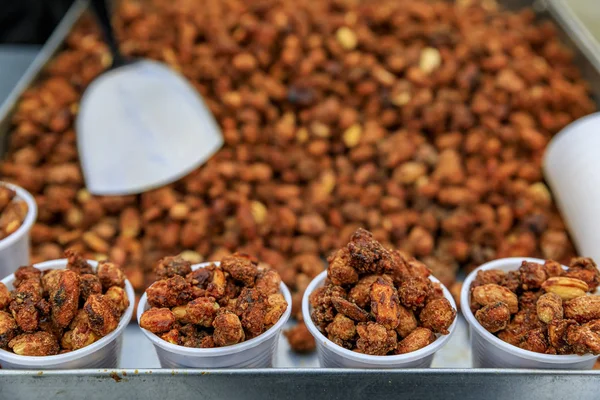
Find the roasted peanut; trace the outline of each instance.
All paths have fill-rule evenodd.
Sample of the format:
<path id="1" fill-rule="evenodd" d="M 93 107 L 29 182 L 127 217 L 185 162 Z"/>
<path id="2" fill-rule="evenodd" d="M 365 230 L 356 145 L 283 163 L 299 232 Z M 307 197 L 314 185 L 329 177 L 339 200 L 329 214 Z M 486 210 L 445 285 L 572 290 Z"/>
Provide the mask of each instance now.
<path id="1" fill-rule="evenodd" d="M 505 303 L 508 307 L 512 315 L 519 310 L 518 303 L 518 299 L 515 293 L 502 286 L 495 284 L 486 284 L 484 285 L 475 287 L 472 292 L 472 300 L 483 306 L 494 303 L 501 302 Z"/>
<path id="2" fill-rule="evenodd" d="M 438 299 L 435 299 L 428 302 L 420 313 L 419 317 L 422 326 L 431 330 L 436 333 L 448 334 L 449 333 L 448 329 L 454 321 L 456 316 L 456 312 L 450 303 L 446 298 L 442 298 Z"/>
<path id="3" fill-rule="evenodd" d="M 541 353 L 545 353 L 548 348 L 548 342 L 545 334 L 543 329 L 539 328 L 528 331 L 524 336 L 523 340 L 520 344 L 520 347 L 526 350 Z"/>
<path id="4" fill-rule="evenodd" d="M 126 292 L 122 287 L 114 286 L 110 288 L 105 292 L 105 298 L 111 303 L 113 307 L 116 311 L 118 316 L 121 316 L 128 307 L 130 303 Z"/>
<path id="5" fill-rule="evenodd" d="M 399 300 L 396 289 L 391 284 L 387 283 L 379 277 L 378 280 L 372 284 L 370 289 L 371 307 L 371 311 L 375 316 L 376 322 L 382 325 L 388 329 L 395 329 L 398 325 L 400 321 L 399 316 L 400 312 L 399 307 L 400 307 Z"/>
<path id="6" fill-rule="evenodd" d="M 220 307 L 216 302 L 214 298 L 201 297 L 193 300 L 187 304 L 185 309 L 186 313 L 186 320 L 187 322 L 207 327 L 211 327 L 215 317 Z"/>
<path id="7" fill-rule="evenodd" d="M 86 301 L 88 297 L 92 294 L 102 294 L 102 285 L 99 279 L 96 275 L 92 274 L 84 274 L 79 276 L 80 296 L 83 301 Z"/>
<path id="8" fill-rule="evenodd" d="M 28 204 L 21 200 L 14 200 L 9 202 L 6 206 L 0 208 L 0 240 L 9 236 L 15 232 L 22 224 L 28 212 Z M 2 186 L 1 190 L 6 190 L 6 186 Z M 3 199 L 0 199 L 0 206 L 2 205 Z"/>
<path id="9" fill-rule="evenodd" d="M 42 286 L 46 294 L 49 294 L 55 291 L 57 287 L 61 276 L 64 270 L 49 270 L 44 272 L 41 280 L 42 282 Z"/>
<path id="10" fill-rule="evenodd" d="M 41 276 L 41 271 L 36 268 L 32 266 L 22 266 L 16 269 L 15 274 L 15 280 L 13 284 L 15 288 L 18 288 L 22 282 L 30 280 L 40 280 Z"/>
<path id="11" fill-rule="evenodd" d="M 356 328 L 355 322 L 351 319 L 342 314 L 337 314 L 333 321 L 325 328 L 329 339 L 335 343 L 343 347 L 350 348 L 352 347 L 352 343 L 350 343 L 355 337 L 357 333 Z"/>
<path id="12" fill-rule="evenodd" d="M 70 325 L 71 330 L 65 332 L 61 340 L 61 348 L 69 350 L 76 350 L 82 348 L 91 344 L 101 338 L 92 331 L 89 325 L 89 320 L 85 311 L 81 310 Z"/>
<path id="13" fill-rule="evenodd" d="M 598 319 L 600 319 L 600 296 L 596 295 L 592 295 L 588 296 L 581 296 L 568 301 L 564 305 L 564 312 L 565 318 L 573 319 L 580 323 Z"/>
<path id="14" fill-rule="evenodd" d="M 597 324 L 591 325 L 589 323 L 582 326 L 573 325 L 567 326 L 566 339 L 567 343 L 572 346 L 574 352 L 581 355 L 583 354 L 590 353 L 595 355 L 600 354 L 600 333 L 597 328 Z"/>
<path id="15" fill-rule="evenodd" d="M 256 266 L 252 262 L 250 258 L 236 253 L 233 256 L 225 257 L 221 260 L 221 268 L 235 279 L 241 282 L 245 286 L 250 286 L 254 285 L 255 279 L 258 273 Z"/>
<path id="16" fill-rule="evenodd" d="M 431 282 L 427 279 L 419 277 L 413 277 L 402 282 L 398 289 L 399 298 L 402 304 L 407 307 L 415 309 L 424 306 L 427 298 L 431 292 L 432 289 Z"/>
<path id="17" fill-rule="evenodd" d="M 217 315 L 213 322 L 214 331 L 213 338 L 216 346 L 227 346 L 239 343 L 244 340 L 245 336 L 243 328 L 238 316 L 228 311 L 224 311 Z"/>
<path id="18" fill-rule="evenodd" d="M 155 268 L 155 273 L 158 279 L 165 279 L 173 277 L 175 275 L 179 275 L 183 277 L 187 276 L 191 271 L 191 262 L 188 261 L 181 256 L 177 256 L 173 257 L 166 257 L 160 260 Z"/>
<path id="19" fill-rule="evenodd" d="M 50 301 L 52 308 L 52 321 L 59 327 L 64 328 L 68 326 L 77 313 L 79 304 L 80 286 L 80 282 L 79 275 L 70 270 L 64 270 L 59 279 L 55 288 L 50 294 Z"/>
<path id="20" fill-rule="evenodd" d="M 64 252 L 68 260 L 67 269 L 71 270 L 79 275 L 86 274 L 93 274 L 94 272 L 90 264 L 78 253 L 70 249 Z"/>
<path id="21" fill-rule="evenodd" d="M 358 273 L 350 264 L 350 252 L 346 249 L 340 249 L 328 259 L 330 265 L 328 271 L 328 276 L 335 285 L 345 285 L 354 283 L 358 281 Z"/>
<path id="22" fill-rule="evenodd" d="M 350 290 L 347 298 L 362 308 L 366 308 L 370 303 L 371 299 L 370 294 L 371 289 L 371 285 L 380 278 L 378 275 L 366 275 L 359 280 Z M 387 282 L 391 284 L 393 283 L 388 275 L 383 275 L 381 279 L 387 280 Z"/>
<path id="23" fill-rule="evenodd" d="M 554 293 L 547 293 L 539 297 L 536 305 L 538 318 L 543 322 L 547 324 L 556 319 L 563 319 L 563 309 L 561 297 Z"/>
<path id="24" fill-rule="evenodd" d="M 0 282 L 0 310 L 1 310 L 7 307 L 11 300 L 11 296 L 9 291 L 5 284 Z"/>
<path id="25" fill-rule="evenodd" d="M 8 345 L 9 341 L 13 339 L 16 335 L 18 331 L 18 327 L 16 322 L 12 316 L 8 313 L 4 311 L 0 311 L 0 348 L 4 348 Z"/>
<path id="26" fill-rule="evenodd" d="M 476 318 L 483 327 L 490 332 L 493 333 L 497 332 L 506 328 L 510 319 L 510 311 L 507 305 L 502 302 L 494 302 L 496 303 L 491 303 L 478 310 L 475 314 Z"/>
<path id="27" fill-rule="evenodd" d="M 395 351 L 395 354 L 404 354 L 418 350 L 427 346 L 432 343 L 436 340 L 436 336 L 430 329 L 420 327 L 415 329 L 407 336 L 401 341 L 398 344 Z"/>
<path id="28" fill-rule="evenodd" d="M 578 279 L 566 277 L 553 277 L 546 280 L 542 285 L 542 289 L 547 292 L 557 294 L 562 300 L 567 301 L 585 295 L 589 288 L 585 282 Z"/>
<path id="29" fill-rule="evenodd" d="M 587 284 L 590 291 L 594 291 L 600 283 L 600 272 L 597 267 L 594 261 L 590 258 L 579 257 L 572 260 L 566 273 L 565 274 L 566 276 L 584 281 Z"/>
<path id="30" fill-rule="evenodd" d="M 414 314 L 411 310 L 400 305 L 399 308 L 399 323 L 396 328 L 396 332 L 400 338 L 405 338 L 413 331 L 417 328 L 418 322 Z"/>
<path id="31" fill-rule="evenodd" d="M 94 294 L 88 297 L 85 303 L 84 308 L 89 320 L 89 325 L 94 333 L 101 337 L 105 336 L 116 328 L 119 322 L 118 318 L 115 315 L 112 304 L 108 298 L 102 295 Z"/>
<path id="32" fill-rule="evenodd" d="M 519 269 L 521 283 L 524 290 L 528 290 L 537 289 L 541 287 L 548 277 L 545 269 L 542 264 L 524 261 Z"/>
<path id="33" fill-rule="evenodd" d="M 397 342 L 397 337 L 395 331 L 387 329 L 383 326 L 373 322 L 360 322 L 356 328 L 358 338 L 356 342 L 356 348 L 358 352 L 371 355 L 385 355 L 396 348 Z"/>
<path id="34" fill-rule="evenodd" d="M 284 297 L 281 293 L 275 293 L 269 295 L 266 300 L 267 308 L 264 319 L 264 324 L 267 329 L 274 325 L 280 318 L 287 309 L 288 305 Z"/>
<path id="35" fill-rule="evenodd" d="M 160 333 L 169 331 L 175 322 L 175 317 L 173 313 L 167 308 L 151 308 L 143 313 L 140 319 L 140 326 L 154 333 Z"/>
<path id="36" fill-rule="evenodd" d="M 578 324 L 573 320 L 564 320 L 558 319 L 550 322 L 547 327 L 548 331 L 548 336 L 549 344 L 556 349 L 558 354 L 568 354 L 572 353 L 573 349 L 567 342 L 567 330 L 569 326 Z"/>
<path id="37" fill-rule="evenodd" d="M 561 264 L 555 261 L 551 260 L 547 260 L 544 264 L 544 268 L 548 277 L 557 277 L 562 275 L 566 272 L 563 269 Z"/>
<path id="38" fill-rule="evenodd" d="M 58 354 L 59 350 L 59 346 L 55 337 L 55 336 L 46 332 L 38 332 L 34 333 L 23 334 L 16 337 L 8 343 L 8 347 L 16 354 L 26 356 L 45 356 Z"/>
<path id="39" fill-rule="evenodd" d="M 331 303 L 339 313 L 343 314 L 354 320 L 358 322 L 365 322 L 369 320 L 369 314 L 364 310 L 359 307 L 355 304 L 343 298 L 339 297 L 331 297 Z"/>
<path id="40" fill-rule="evenodd" d="M 122 270 L 120 266 L 110 262 L 103 261 L 98 264 L 97 271 L 97 275 L 104 289 L 106 290 L 113 286 L 124 287 L 125 275 Z"/>
<path id="41" fill-rule="evenodd" d="M 279 274 L 275 270 L 269 269 L 265 269 L 267 270 L 259 271 L 256 279 L 255 286 L 259 291 L 268 294 L 273 294 L 278 292 L 280 288 L 281 278 Z"/>

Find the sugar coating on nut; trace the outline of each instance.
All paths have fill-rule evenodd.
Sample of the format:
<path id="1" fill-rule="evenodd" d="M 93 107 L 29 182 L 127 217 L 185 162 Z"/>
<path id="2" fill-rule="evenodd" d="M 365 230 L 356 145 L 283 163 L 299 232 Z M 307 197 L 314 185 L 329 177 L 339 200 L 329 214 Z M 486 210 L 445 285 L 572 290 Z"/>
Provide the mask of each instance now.
<path id="1" fill-rule="evenodd" d="M 152 308 L 152 309 L 145 311 L 142 315 L 140 319 L 140 326 L 154 333 L 160 333 L 169 331 L 172 327 L 175 322 L 175 317 L 173 312 L 167 308 Z"/>
<path id="2" fill-rule="evenodd" d="M 399 342 L 395 350 L 394 354 L 404 354 L 412 352 L 423 348 L 434 342 L 436 339 L 435 335 L 430 329 L 420 327 L 415 329 L 407 336 Z"/>
<path id="3" fill-rule="evenodd" d="M 485 306 L 492 303 L 502 302 L 508 306 L 511 313 L 516 313 L 518 310 L 518 300 L 517 295 L 505 287 L 495 284 L 486 284 L 474 288 L 472 292 L 472 300 L 482 306 Z"/>
<path id="4" fill-rule="evenodd" d="M 4 311 L 0 311 L 0 347 L 5 348 L 10 340 L 14 338 L 18 331 L 18 326 L 12 315 L 9 313 Z"/>
<path id="5" fill-rule="evenodd" d="M 40 332 L 22 334 L 14 338 L 8 343 L 8 347 L 16 354 L 26 356 L 46 356 L 58 354 L 60 348 L 55 336 L 49 333 L 40 331 Z"/>
<path id="6" fill-rule="evenodd" d="M 97 275 L 102 285 L 105 290 L 113 286 L 124 287 L 125 275 L 120 266 L 116 264 L 107 261 L 103 261 L 98 264 L 97 271 Z"/>
<path id="7" fill-rule="evenodd" d="M 238 316 L 231 312 L 227 311 L 223 311 L 217 316 L 213 322 L 214 331 L 213 338 L 215 345 L 221 347 L 236 344 L 242 342 L 245 338 L 244 330 Z"/>
<path id="8" fill-rule="evenodd" d="M 426 304 L 419 316 L 422 326 L 431 330 L 435 333 L 447 334 L 449 333 L 448 329 L 456 317 L 456 311 L 451 304 L 446 298 L 441 298 L 437 299 L 433 299 Z"/>
<path id="9" fill-rule="evenodd" d="M 60 276 L 56 286 L 49 294 L 49 298 L 52 309 L 52 319 L 55 325 L 62 328 L 68 326 L 77 313 L 79 305 L 80 289 L 80 280 L 78 274 L 70 270 L 65 270 Z"/>
<path id="10" fill-rule="evenodd" d="M 490 303 L 475 312 L 475 316 L 478 322 L 488 331 L 494 333 L 502 330 L 506 328 L 510 320 L 510 310 L 506 304 L 502 302 L 493 302 L 495 303 Z"/>
<path id="11" fill-rule="evenodd" d="M 179 275 L 184 277 L 191 272 L 191 262 L 188 261 L 181 256 L 175 256 L 173 257 L 166 257 L 160 260 L 155 269 L 155 271 L 157 278 L 164 279 L 172 277 L 175 275 Z"/>

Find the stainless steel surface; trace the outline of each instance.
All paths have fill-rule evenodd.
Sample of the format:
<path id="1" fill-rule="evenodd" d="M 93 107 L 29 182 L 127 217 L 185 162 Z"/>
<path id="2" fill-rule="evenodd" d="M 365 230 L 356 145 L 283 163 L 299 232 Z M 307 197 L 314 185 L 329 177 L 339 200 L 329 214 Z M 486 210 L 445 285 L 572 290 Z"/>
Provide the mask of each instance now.
<path id="1" fill-rule="evenodd" d="M 465 322 L 461 319 L 457 332 L 447 345 L 435 355 L 432 369 L 418 370 L 347 370 L 319 369 L 315 355 L 303 356 L 292 353 L 285 339 L 281 338 L 273 369 L 261 370 L 213 370 L 209 371 L 157 369 L 159 365 L 154 348 L 134 323 L 128 326 L 124 335 L 119 370 L 21 371 L 0 370 L 0 399 L 27 399 L 57 397 L 64 399 L 81 398 L 84 394 L 87 400 L 112 398 L 141 399 L 161 398 L 166 399 L 199 396 L 204 399 L 221 398 L 308 398 L 323 397 L 339 399 L 392 396 L 396 398 L 408 398 L 441 397 L 449 399 L 506 399 L 519 398 L 538 399 L 575 397 L 579 399 L 597 399 L 599 372 L 589 372 L 471 369 L 468 334 Z M 573 47 L 578 64 L 585 78 L 589 81 L 597 101 L 600 102 L 600 52 L 591 35 L 585 34 L 576 17 L 564 11 L 565 5 L 558 0 L 497 0 L 511 10 L 532 5 L 542 18 L 554 18 L 563 30 L 565 43 Z M 78 0 L 0 109 L 0 139 L 7 132 L 14 107 L 20 95 L 37 77 L 42 69 L 61 46 L 65 37 L 80 17 L 86 6 L 85 0 Z M 580 4 L 585 1 L 598 8 L 598 0 L 575 0 Z M 0 155 L 5 150 L 0 146 Z"/>
<path id="2" fill-rule="evenodd" d="M 99 400 L 114 399 L 182 399 L 195 398 L 204 399 L 314 399 L 321 398 L 346 400 L 351 398 L 370 399 L 419 399 L 423 398 L 458 399 L 516 399 L 525 398 L 529 400 L 573 398 L 584 400 L 598 398 L 598 375 L 592 372 L 509 370 L 428 369 L 416 370 L 360 370 L 268 369 L 252 371 L 236 370 L 203 371 L 199 370 L 129 370 L 110 371 L 91 370 L 35 373 L 31 372 L 6 371 L 0 375 L 0 397 L 13 400 L 47 398 Z"/>

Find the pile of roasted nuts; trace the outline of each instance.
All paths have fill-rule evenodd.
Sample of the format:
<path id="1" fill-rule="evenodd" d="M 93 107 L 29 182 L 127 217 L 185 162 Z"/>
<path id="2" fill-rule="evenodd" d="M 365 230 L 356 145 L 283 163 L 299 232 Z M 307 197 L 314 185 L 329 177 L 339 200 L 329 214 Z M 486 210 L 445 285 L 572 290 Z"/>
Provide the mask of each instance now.
<path id="1" fill-rule="evenodd" d="M 156 274 L 159 279 L 146 290 L 148 304 L 152 307 L 143 313 L 140 319 L 140 326 L 158 335 L 163 339 L 173 344 L 198 348 L 209 348 L 233 345 L 257 337 L 276 324 L 289 305 L 280 291 L 281 278 L 275 270 L 260 266 L 246 255 L 236 253 L 222 258 L 219 265 L 213 264 L 192 271 L 190 263 L 180 257 L 166 257 L 159 262 L 156 268 Z"/>
<path id="2" fill-rule="evenodd" d="M 0 349 L 11 350 L 16 354 L 27 356 L 44 356 L 61 354 L 80 349 L 91 344 L 115 330 L 123 313 L 130 305 L 125 289 L 125 275 L 118 265 L 108 262 L 99 262 L 96 272 L 79 254 L 67 251 L 68 263 L 65 269 L 51 269 L 43 272 L 31 266 L 21 266 L 15 272 L 14 290 L 10 291 L 0 282 Z"/>
<path id="3" fill-rule="evenodd" d="M 330 257 L 326 284 L 310 293 L 311 319 L 329 339 L 340 346 L 365 354 L 374 355 L 403 354 L 418 350 L 434 342 L 437 334 L 449 334 L 448 329 L 456 318 L 456 311 L 444 295 L 440 284 L 431 282 L 429 270 L 421 263 L 414 259 L 407 259 L 398 251 L 385 249 L 370 232 L 360 229 L 352 235 L 350 242 Z"/>
<path id="4" fill-rule="evenodd" d="M 122 266 L 138 292 L 155 280 L 150 270 L 161 257 L 181 253 L 189 261 L 217 260 L 237 250 L 275 267 L 294 294 L 295 316 L 305 287 L 323 266 L 319 263 L 359 227 L 367 228 L 386 248 L 397 248 L 422 260 L 449 288 L 460 265 L 469 268 L 499 257 L 532 256 L 567 262 L 575 252 L 541 173 L 541 157 L 550 138 L 570 122 L 596 109 L 569 51 L 561 45 L 552 22 L 535 20 L 533 10 L 502 11 L 493 0 L 460 0 L 455 2 L 420 0 L 230 0 L 199 2 L 195 0 L 122 0 L 114 18 L 122 50 L 127 56 L 161 60 L 187 77 L 203 96 L 224 132 L 225 146 L 208 162 L 174 184 L 137 196 L 95 197 L 85 190 L 78 158 L 73 123 L 85 85 L 110 65 L 111 59 L 95 25 L 87 19 L 77 26 L 41 78 L 22 96 L 12 120 L 9 149 L 0 172 L 35 195 L 40 214 L 31 234 L 35 261 L 59 258 L 66 247 L 98 260 L 109 258 Z"/>
<path id="5" fill-rule="evenodd" d="M 506 342 L 526 350 L 549 354 L 600 354 L 600 295 L 588 295 L 587 292 L 595 292 L 600 282 L 600 274 L 594 261 L 589 258 L 574 258 L 566 271 L 555 261 L 549 260 L 542 264 L 524 261 L 518 270 L 506 273 L 501 270 L 480 270 L 471 286 L 471 308 L 480 324 L 487 330 Z"/>
<path id="6" fill-rule="evenodd" d="M 28 207 L 26 202 L 17 198 L 15 191 L 6 186 L 0 185 L 0 240 L 4 239 L 16 231 L 22 224 L 28 212 Z"/>

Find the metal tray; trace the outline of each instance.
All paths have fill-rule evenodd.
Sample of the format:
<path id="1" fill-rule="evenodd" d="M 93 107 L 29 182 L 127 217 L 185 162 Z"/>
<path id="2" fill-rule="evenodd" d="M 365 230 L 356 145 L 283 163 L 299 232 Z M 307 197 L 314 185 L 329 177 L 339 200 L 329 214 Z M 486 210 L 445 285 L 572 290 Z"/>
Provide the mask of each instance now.
<path id="1" fill-rule="evenodd" d="M 431 369 L 401 370 L 344 370 L 319 368 L 316 355 L 298 355 L 290 351 L 287 341 L 281 337 L 272 369 L 250 370 L 179 370 L 161 369 L 153 347 L 134 323 L 125 330 L 119 370 L 22 371 L 0 370 L 0 399 L 29 399 L 55 397 L 70 399 L 85 397 L 90 400 L 112 398 L 140 399 L 161 398 L 187 398 L 197 394 L 204 399 L 236 398 L 261 399 L 266 397 L 289 398 L 307 398 L 324 397 L 338 399 L 390 396 L 397 398 L 412 398 L 443 397 L 449 399 L 506 399 L 522 397 L 526 394 L 529 399 L 561 398 L 576 395 L 578 399 L 598 399 L 597 388 L 600 371 L 573 372 L 567 371 L 472 369 L 468 332 L 464 318 L 460 315 L 457 330 L 447 345 L 436 354 Z M 497 0 L 502 5 L 510 10 L 530 6 L 543 18 L 552 18 L 562 30 L 563 41 L 575 51 L 577 63 L 584 77 L 590 84 L 596 103 L 600 104 L 600 45 L 563 0 Z M 77 0 L 66 15 L 4 103 L 0 105 L 0 155 L 4 154 L 11 116 L 22 93 L 36 80 L 43 69 L 63 44 L 64 40 L 87 8 L 87 0 Z M 597 7 L 596 0 L 577 0 L 579 11 L 585 2 L 590 7 Z"/>

